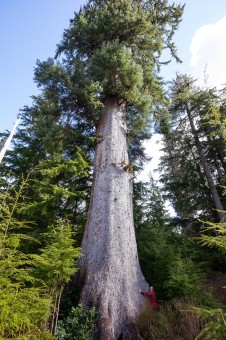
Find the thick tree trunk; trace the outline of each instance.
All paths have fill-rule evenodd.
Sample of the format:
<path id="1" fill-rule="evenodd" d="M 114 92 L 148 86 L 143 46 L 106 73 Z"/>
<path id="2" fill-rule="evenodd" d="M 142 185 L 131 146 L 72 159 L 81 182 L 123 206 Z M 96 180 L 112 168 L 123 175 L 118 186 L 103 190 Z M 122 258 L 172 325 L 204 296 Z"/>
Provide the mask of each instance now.
<path id="1" fill-rule="evenodd" d="M 134 330 L 134 322 L 145 299 L 139 294 L 139 289 L 147 289 L 147 285 L 141 271 L 138 259 L 133 220 L 132 191 L 132 174 L 128 159 L 126 139 L 126 124 L 123 111 L 123 107 L 118 104 L 116 99 L 110 97 L 105 103 L 105 111 L 99 123 L 97 134 L 97 144 L 95 158 L 94 178 L 88 219 L 82 244 L 83 256 L 80 262 L 80 277 L 83 282 L 81 301 L 85 307 L 96 306 L 99 312 L 99 323 L 94 338 L 99 340 L 122 339 L 137 339 Z"/>

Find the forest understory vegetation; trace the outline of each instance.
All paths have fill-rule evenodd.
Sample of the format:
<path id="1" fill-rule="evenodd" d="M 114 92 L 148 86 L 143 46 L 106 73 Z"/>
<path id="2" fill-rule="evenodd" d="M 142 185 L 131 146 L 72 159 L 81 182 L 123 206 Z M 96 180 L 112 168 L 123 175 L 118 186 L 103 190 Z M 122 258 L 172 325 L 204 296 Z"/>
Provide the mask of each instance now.
<path id="1" fill-rule="evenodd" d="M 201 89 L 190 76 L 178 74 L 167 87 L 158 75 L 161 54 L 165 41 L 173 57 L 179 62 L 174 44 L 171 40 L 183 14 L 183 6 L 168 5 L 167 1 L 91 0 L 76 14 L 57 49 L 56 57 L 43 62 L 38 61 L 35 70 L 35 81 L 42 91 L 40 95 L 33 97 L 33 105 L 24 107 L 20 112 L 21 123 L 13 140 L 12 148 L 6 153 L 0 168 L 0 339 L 33 340 L 37 339 L 118 340 L 152 339 L 159 340 L 226 339 L 226 194 L 226 103 L 225 90 L 210 88 Z M 153 132 L 161 136 L 163 151 L 158 170 L 160 177 L 158 184 L 151 176 L 145 183 L 135 178 L 141 172 L 148 158 L 143 147 L 143 141 L 150 139 Z M 149 301 L 139 293 L 139 289 L 148 289 L 148 285 L 153 285 L 157 293 L 160 308 L 158 312 L 151 308 Z M 169 201 L 175 212 L 174 216 L 170 215 L 165 205 Z M 2 147 L 10 132 L 0 133 Z"/>

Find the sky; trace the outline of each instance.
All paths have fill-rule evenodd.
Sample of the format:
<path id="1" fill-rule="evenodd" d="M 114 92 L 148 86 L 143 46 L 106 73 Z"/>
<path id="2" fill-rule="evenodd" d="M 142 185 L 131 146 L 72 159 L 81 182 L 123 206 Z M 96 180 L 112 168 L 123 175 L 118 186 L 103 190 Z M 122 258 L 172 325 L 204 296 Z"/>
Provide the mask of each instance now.
<path id="1" fill-rule="evenodd" d="M 69 22 L 73 15 L 86 1 L 82 0 L 41 0 L 37 1 L 25 0 L 0 0 L 0 41 L 1 45 L 0 62 L 0 133 L 7 129 L 11 130 L 21 107 L 32 104 L 31 96 L 40 93 L 33 81 L 33 73 L 37 59 L 42 61 L 54 56 L 56 49 L 56 45 L 60 42 L 64 29 L 68 28 Z M 161 71 L 166 80 L 171 80 L 177 72 L 190 74 L 199 79 L 199 83 L 203 85 L 204 69 L 208 77 L 208 84 L 219 86 L 226 82 L 226 69 L 224 64 L 226 60 L 226 0 L 189 0 L 181 1 L 175 0 L 174 3 L 186 3 L 183 19 L 175 36 L 174 40 L 178 49 L 178 54 L 184 63 L 180 64 L 173 62 Z"/>
<path id="2" fill-rule="evenodd" d="M 174 77 L 176 72 L 191 74 L 198 81 L 199 86 L 205 86 L 204 78 L 207 78 L 207 86 L 213 86 L 222 87 L 223 84 L 226 84 L 226 70 L 225 66 L 226 54 L 226 0 L 184 0 L 185 8 L 183 18 L 178 30 L 175 35 L 174 40 L 178 49 L 178 54 L 184 63 L 177 65 L 173 63 L 167 67 L 172 73 Z M 182 3 L 176 0 L 175 3 Z"/>

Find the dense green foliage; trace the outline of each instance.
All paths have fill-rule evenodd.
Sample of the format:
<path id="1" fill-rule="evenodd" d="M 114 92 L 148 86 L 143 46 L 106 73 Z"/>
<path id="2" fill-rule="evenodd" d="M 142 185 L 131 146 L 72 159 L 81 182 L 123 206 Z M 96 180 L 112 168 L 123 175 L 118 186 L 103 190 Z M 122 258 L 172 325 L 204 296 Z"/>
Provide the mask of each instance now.
<path id="1" fill-rule="evenodd" d="M 225 198 L 221 195 L 223 194 L 222 185 L 224 185 L 225 167 L 224 155 L 225 153 L 225 141 L 223 135 L 223 129 L 225 117 L 225 101 L 223 95 L 212 89 L 200 89 L 195 86 L 194 80 L 187 76 L 178 75 L 176 80 L 172 83 L 171 88 L 169 115 L 161 122 L 160 129 L 164 137 L 164 155 L 162 159 L 160 170 L 163 171 L 161 179 L 163 183 L 166 195 L 171 201 L 176 211 L 183 221 L 189 225 L 189 221 L 194 220 L 192 224 L 199 224 L 198 219 L 208 219 L 212 221 L 217 221 L 220 219 L 216 210 L 222 210 L 225 203 Z"/>
<path id="2" fill-rule="evenodd" d="M 44 281 L 49 295 L 53 304 L 51 322 L 51 333 L 54 334 L 57 326 L 60 305 L 62 293 L 65 286 L 69 281 L 71 276 L 76 272 L 75 263 L 75 259 L 80 256 L 80 249 L 74 247 L 74 242 L 72 238 L 72 234 L 71 227 L 68 221 L 59 220 L 56 225 L 50 226 L 45 234 L 46 246 L 40 250 L 42 256 L 33 255 L 37 262 L 36 269 L 36 276 Z"/>
<path id="3" fill-rule="evenodd" d="M 56 340 L 69 340 L 73 339 L 88 340 L 92 338 L 92 334 L 94 330 L 95 323 L 97 312 L 94 307 L 88 310 L 85 310 L 82 305 L 78 305 L 75 309 L 73 306 L 68 316 L 63 320 L 59 322 L 56 334 Z"/>
<path id="4" fill-rule="evenodd" d="M 16 193 L 14 198 L 7 193 L 0 193 L 0 287 L 0 336 L 3 338 L 13 337 L 14 338 L 27 338 L 30 332 L 38 338 L 41 334 L 45 334 L 44 323 L 49 314 L 50 297 L 46 294 L 45 283 L 35 276 L 33 271 L 37 263 L 33 258 L 31 254 L 26 254 L 20 250 L 20 245 L 30 239 L 22 230 L 29 227 L 29 224 L 23 221 L 18 221 L 15 217 L 15 211 L 18 207 L 18 200 L 25 183 L 24 181 L 20 191 Z"/>
<path id="5" fill-rule="evenodd" d="M 80 249 L 74 247 L 73 234 L 71 230 L 71 225 L 66 221 L 59 218 L 55 225 L 50 225 L 48 229 L 42 237 L 38 239 L 30 236 L 30 231 L 36 227 L 35 223 L 30 220 L 29 222 L 20 217 L 20 212 L 27 208 L 26 199 L 24 194 L 29 186 L 29 180 L 23 180 L 18 191 L 13 194 L 9 184 L 6 192 L 1 192 L 0 199 L 0 276 L 0 283 L 1 287 L 0 294 L 0 333 L 2 337 L 11 337 L 21 339 L 30 339 L 30 332 L 34 338 L 43 338 L 51 337 L 49 331 L 54 334 L 57 323 L 59 308 L 62 292 L 66 283 L 70 280 L 71 275 L 75 272 L 75 261 L 80 255 Z M 36 246 L 32 252 L 28 250 L 31 244 Z"/>
<path id="6" fill-rule="evenodd" d="M 194 309 L 201 320 L 204 320 L 205 324 L 199 336 L 203 336 L 207 339 L 214 339 L 212 338 L 220 339 L 224 339 L 226 334 L 225 322 L 226 314 L 225 308 L 205 308 L 202 307 Z M 201 244 L 218 249 L 222 252 L 225 258 L 226 252 L 226 242 L 225 238 L 226 228 L 225 223 L 221 222 L 216 224 L 217 223 L 206 222 L 206 226 L 204 232 L 200 237 Z M 209 231 L 217 231 L 217 236 L 212 236 L 208 235 Z M 221 287 L 224 289 L 226 287 Z"/>
<path id="7" fill-rule="evenodd" d="M 202 248 L 195 239 L 188 238 L 185 233 L 179 231 L 178 226 L 178 219 L 173 218 L 168 215 L 159 189 L 153 180 L 149 183 L 140 183 L 135 186 L 134 204 L 135 220 L 139 258 L 143 272 L 148 282 L 156 287 L 159 299 L 164 300 L 170 300 L 176 298 L 190 298 L 195 299 L 197 303 L 202 303 L 205 305 L 210 305 L 214 302 L 208 289 L 203 289 L 204 279 L 209 270 L 209 268 L 212 258 L 207 252 L 206 248 Z"/>
<path id="8" fill-rule="evenodd" d="M 64 53 L 65 57 L 65 64 L 70 66 L 75 72 L 82 71 L 82 80 L 80 84 L 81 98 L 87 93 L 87 86 L 93 89 L 92 105 L 97 97 L 100 102 L 109 95 L 113 95 L 126 102 L 137 105 L 143 111 L 160 98 L 156 95 L 160 90 L 156 73 L 161 53 L 164 47 L 168 47 L 176 59 L 175 47 L 171 40 L 181 18 L 182 6 L 169 5 L 166 1 L 143 1 L 121 0 L 94 1 L 90 0 L 75 16 L 71 23 L 69 29 L 65 30 L 62 42 L 58 45 L 57 55 Z"/>

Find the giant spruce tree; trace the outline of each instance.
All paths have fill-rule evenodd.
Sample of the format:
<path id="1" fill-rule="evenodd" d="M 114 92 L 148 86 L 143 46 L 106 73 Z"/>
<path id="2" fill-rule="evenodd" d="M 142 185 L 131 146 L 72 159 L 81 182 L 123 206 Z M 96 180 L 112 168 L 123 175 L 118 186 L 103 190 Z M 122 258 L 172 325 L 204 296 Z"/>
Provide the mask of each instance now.
<path id="1" fill-rule="evenodd" d="M 55 123 L 62 133 L 62 140 L 67 140 L 65 150 L 61 141 L 50 150 L 41 155 L 39 146 L 33 156 L 40 155 L 41 160 L 50 159 L 58 148 L 62 159 L 71 160 L 70 144 L 73 151 L 77 142 L 69 138 L 81 127 L 87 126 L 90 135 L 95 132 L 95 150 L 93 180 L 89 211 L 82 244 L 83 256 L 80 261 L 80 267 L 81 303 L 86 307 L 94 306 L 99 310 L 98 323 L 94 337 L 98 339 L 136 339 L 135 320 L 139 313 L 144 299 L 139 293 L 139 289 L 147 289 L 148 285 L 141 272 L 138 259 L 133 220 L 132 192 L 133 180 L 133 166 L 128 159 L 127 142 L 127 123 L 129 127 L 129 141 L 133 140 L 139 148 L 138 136 L 142 136 L 142 131 L 146 131 L 150 115 L 161 102 L 162 98 L 161 80 L 158 75 L 159 68 L 162 62 L 161 58 L 162 50 L 168 48 L 172 56 L 178 60 L 172 38 L 181 18 L 183 6 L 171 4 L 166 0 L 89 0 L 72 19 L 69 27 L 64 33 L 62 41 L 58 46 L 55 60 L 49 59 L 44 62 L 38 61 L 35 73 L 35 80 L 42 91 L 39 97 L 35 98 L 33 108 L 27 109 L 33 125 L 36 126 L 38 117 L 46 117 L 50 113 L 50 121 Z M 57 133 L 50 139 L 55 141 L 61 134 Z M 64 207 L 65 199 L 59 206 Z M 59 185 L 64 186 L 62 179 Z M 39 104 L 44 102 L 45 106 Z"/>
<path id="2" fill-rule="evenodd" d="M 62 66 L 70 72 L 70 82 L 75 94 L 74 107 L 79 107 L 84 118 L 93 122 L 96 129 L 96 145 L 93 183 L 88 216 L 82 244 L 83 256 L 80 262 L 80 279 L 82 283 L 81 301 L 85 307 L 96 306 L 99 312 L 98 325 L 95 336 L 99 339 L 131 339 L 136 338 L 134 330 L 135 317 L 139 314 L 143 299 L 138 290 L 147 288 L 147 284 L 141 272 L 138 260 L 133 221 L 132 192 L 133 170 L 128 158 L 127 145 L 127 131 L 126 112 L 139 112 L 140 126 L 145 125 L 148 115 L 161 98 L 161 88 L 157 73 L 163 48 L 169 47 L 172 55 L 176 57 L 174 45 L 171 40 L 182 14 L 182 7 L 168 4 L 167 0 L 91 0 L 76 14 L 69 27 L 64 33 L 62 42 L 58 46 L 57 55 L 62 62 Z"/>

